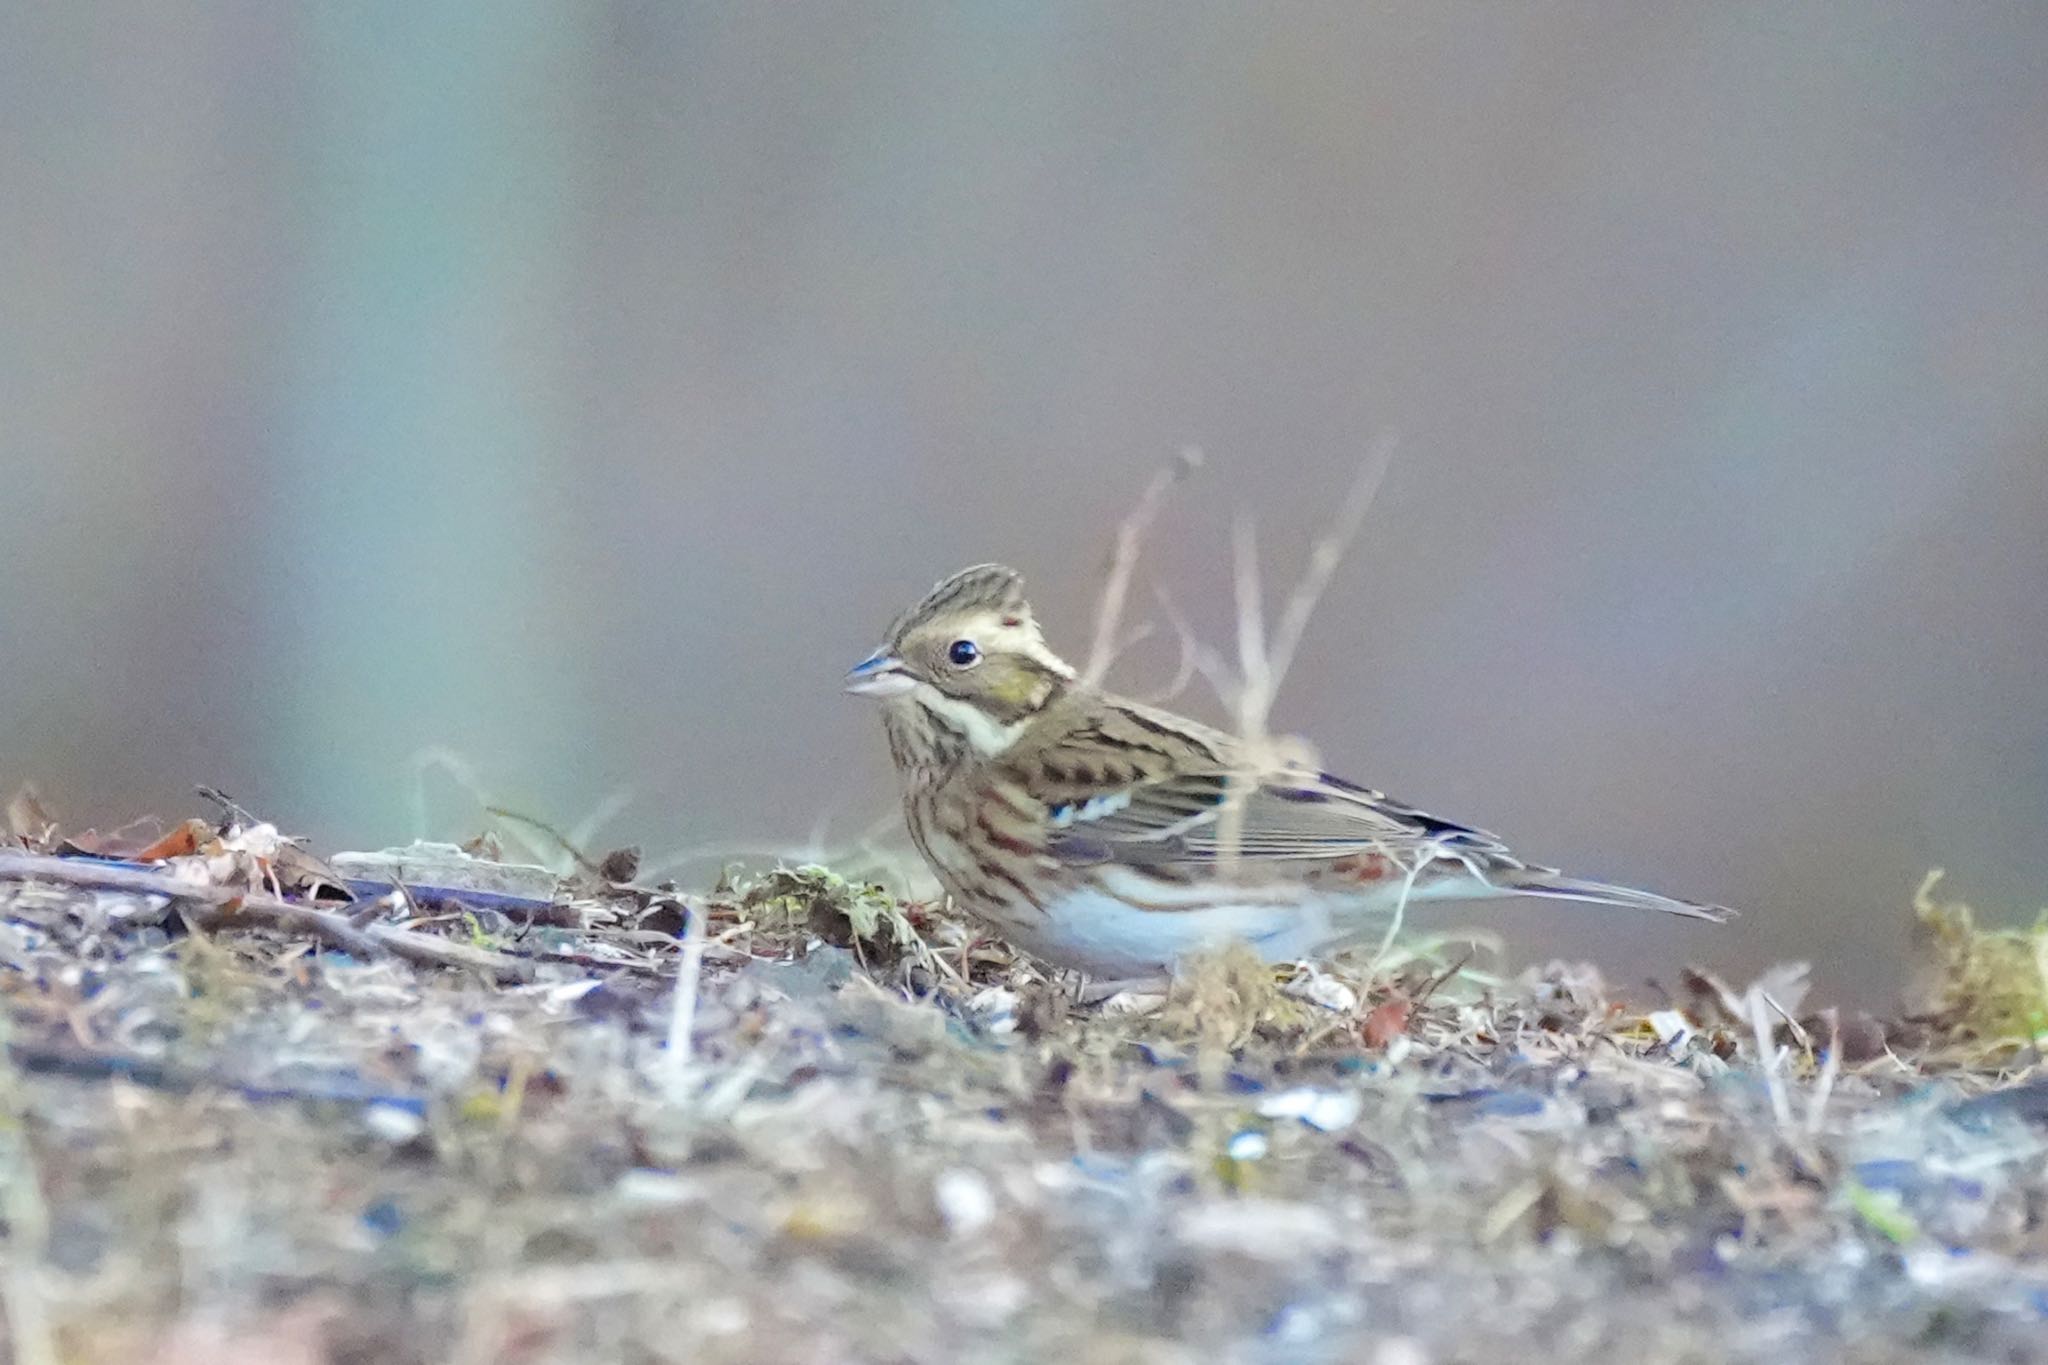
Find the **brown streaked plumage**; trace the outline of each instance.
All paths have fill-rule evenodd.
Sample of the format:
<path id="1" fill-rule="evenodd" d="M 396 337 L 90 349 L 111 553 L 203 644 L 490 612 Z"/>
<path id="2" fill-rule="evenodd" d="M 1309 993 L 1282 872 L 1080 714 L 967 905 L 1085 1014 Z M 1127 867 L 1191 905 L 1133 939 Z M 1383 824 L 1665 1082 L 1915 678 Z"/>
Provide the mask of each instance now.
<path id="1" fill-rule="evenodd" d="M 1150 975 L 1192 951 L 1243 938 L 1273 961 L 1308 955 L 1369 936 L 1409 904 L 1442 899 L 1529 895 L 1641 908 L 1716 921 L 1730 912 L 1648 892 L 1572 878 L 1519 860 L 1493 835 L 1433 817 L 1384 795 L 1294 762 L 1258 759 L 1231 735 L 1175 714 L 1088 688 L 1045 643 L 1014 570 L 985 564 L 948 577 L 894 623 L 882 647 L 848 675 L 847 690 L 884 698 L 886 730 L 914 843 L 956 901 L 1026 949 L 1053 963 L 1110 975 Z M 1226 803 L 1239 808 L 1236 820 L 1221 819 Z"/>

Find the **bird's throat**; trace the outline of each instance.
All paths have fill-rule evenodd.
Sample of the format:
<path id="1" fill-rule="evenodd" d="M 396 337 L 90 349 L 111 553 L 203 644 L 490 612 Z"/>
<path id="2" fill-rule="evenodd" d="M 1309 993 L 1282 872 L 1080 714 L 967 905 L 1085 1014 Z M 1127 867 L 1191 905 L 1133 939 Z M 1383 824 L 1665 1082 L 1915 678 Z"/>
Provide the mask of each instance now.
<path id="1" fill-rule="evenodd" d="M 1029 722 L 1030 712 L 1009 721 L 1000 720 L 972 701 L 945 695 L 925 686 L 914 699 L 915 704 L 923 708 L 936 724 L 957 734 L 972 752 L 984 760 L 999 757 L 1015 743 Z"/>

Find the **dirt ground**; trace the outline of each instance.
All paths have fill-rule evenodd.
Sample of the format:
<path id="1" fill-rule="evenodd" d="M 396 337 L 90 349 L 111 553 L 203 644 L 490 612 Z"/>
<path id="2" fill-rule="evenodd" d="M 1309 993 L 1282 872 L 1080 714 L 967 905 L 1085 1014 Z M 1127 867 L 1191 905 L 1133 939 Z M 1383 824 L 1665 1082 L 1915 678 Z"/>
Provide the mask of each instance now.
<path id="1" fill-rule="evenodd" d="M 1939 1027 L 1801 1013 L 1796 972 L 1736 988 L 1696 977 L 1661 1011 L 1616 1006 L 1590 970 L 1555 967 L 1494 980 L 1440 945 L 1384 962 L 1270 970 L 1227 955 L 1195 966 L 1163 997 L 1130 991 L 1096 1003 L 938 913 L 816 870 L 787 870 L 669 895 L 572 880 L 546 898 L 317 895 L 319 878 L 229 826 L 181 848 L 97 863 L 49 847 L 0 867 L 0 980 L 7 1034 L 0 1103 L 8 1357 L 19 1362 L 954 1362 L 1919 1361 L 2048 1359 L 2048 1075 L 2031 1045 L 1962 1047 Z M 178 876 L 199 890 L 177 898 L 128 877 Z M 678 972 L 696 994 L 678 1015 Z"/>

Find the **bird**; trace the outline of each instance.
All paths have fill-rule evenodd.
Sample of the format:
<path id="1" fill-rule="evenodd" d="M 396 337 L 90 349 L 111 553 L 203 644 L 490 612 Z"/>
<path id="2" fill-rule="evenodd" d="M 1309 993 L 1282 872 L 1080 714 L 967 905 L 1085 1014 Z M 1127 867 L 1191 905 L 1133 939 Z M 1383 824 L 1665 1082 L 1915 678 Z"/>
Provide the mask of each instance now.
<path id="1" fill-rule="evenodd" d="M 1015 569 L 984 563 L 949 576 L 894 621 L 880 647 L 846 674 L 846 691 L 879 700 L 910 839 L 956 905 L 1043 963 L 1110 980 L 1158 979 L 1192 956 L 1241 941 L 1272 964 L 1318 957 L 1391 930 L 1411 903 L 1511 897 L 1576 901 L 1720 922 L 1732 910 L 1574 876 L 1521 860 L 1490 832 L 1439 818 L 1290 756 L 1172 712 L 1100 690 L 1049 648 Z"/>

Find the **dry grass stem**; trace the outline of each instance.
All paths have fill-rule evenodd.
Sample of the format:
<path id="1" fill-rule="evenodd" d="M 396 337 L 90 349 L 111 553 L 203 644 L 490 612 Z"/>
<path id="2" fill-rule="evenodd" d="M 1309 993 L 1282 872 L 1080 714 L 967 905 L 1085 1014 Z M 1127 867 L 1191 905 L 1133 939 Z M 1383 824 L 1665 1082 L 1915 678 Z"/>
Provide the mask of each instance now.
<path id="1" fill-rule="evenodd" d="M 1761 988 L 1753 985 L 1744 997 L 1755 1044 L 1758 1068 L 1767 1090 L 1773 1116 L 1780 1134 L 1790 1134 L 1793 1128 L 1792 1112 L 1782 1073 L 1785 1050 L 1774 1042 L 1771 1015 L 1774 1008 Z"/>
<path id="2" fill-rule="evenodd" d="M 348 913 L 323 911 L 307 905 L 230 887 L 180 882 L 155 871 L 45 855 L 0 853 L 0 879 L 61 883 L 75 887 L 159 897 L 184 905 L 191 923 L 211 929 L 237 921 L 272 925 L 288 932 L 305 934 L 340 950 L 368 959 L 387 954 L 423 965 L 472 969 L 498 980 L 519 981 L 532 975 L 532 965 L 517 957 L 389 925 L 354 923 Z"/>
<path id="3" fill-rule="evenodd" d="M 1810 1140 L 1823 1132 L 1827 1107 L 1840 1073 L 1841 1059 L 1841 1045 L 1839 1012 L 1831 1008 L 1824 1012 L 1829 1032 L 1829 1042 L 1821 1069 L 1810 1098 L 1805 1126 L 1805 1131 Z"/>
<path id="4" fill-rule="evenodd" d="M 1369 448 L 1331 526 L 1311 544 L 1308 561 L 1283 606 L 1276 626 L 1268 633 L 1255 526 L 1245 517 L 1233 524 L 1233 582 L 1236 611 L 1237 662 L 1234 674 L 1197 654 L 1197 666 L 1207 673 L 1231 713 L 1246 754 L 1245 770 L 1231 775 L 1218 825 L 1219 859 L 1226 868 L 1234 863 L 1241 842 L 1244 801 L 1270 769 L 1288 758 L 1271 734 L 1271 711 L 1315 611 L 1339 563 L 1356 539 L 1391 462 L 1393 440 L 1383 435 Z"/>
<path id="5" fill-rule="evenodd" d="M 1156 518 L 1169 489 L 1202 465 L 1201 450 L 1189 445 L 1151 478 L 1132 511 L 1119 524 L 1103 589 L 1099 597 L 1092 641 L 1081 675 L 1083 682 L 1099 687 L 1118 656 L 1132 641 L 1119 638 L 1130 585 L 1145 535 Z"/>
<path id="6" fill-rule="evenodd" d="M 1311 545 L 1308 562 L 1273 631 L 1267 667 L 1274 688 L 1289 671 L 1313 613 L 1339 564 L 1355 541 L 1391 465 L 1395 442 L 1385 433 L 1370 446 L 1329 529 Z"/>
<path id="7" fill-rule="evenodd" d="M 1178 653 L 1174 674 L 1165 686 L 1145 695 L 1143 699 L 1153 704 L 1162 704 L 1178 696 L 1201 670 L 1204 659 L 1204 650 L 1191 625 L 1165 590 L 1154 586 L 1155 601 L 1175 636 Z"/>
<path id="8" fill-rule="evenodd" d="M 690 1086 L 693 1055 L 693 1041 L 706 937 L 706 913 L 702 905 L 688 904 L 686 908 L 687 926 L 677 971 L 667 1042 L 667 1081 L 670 1102 L 680 1104 L 686 1101 Z"/>

